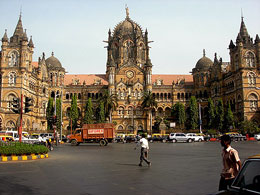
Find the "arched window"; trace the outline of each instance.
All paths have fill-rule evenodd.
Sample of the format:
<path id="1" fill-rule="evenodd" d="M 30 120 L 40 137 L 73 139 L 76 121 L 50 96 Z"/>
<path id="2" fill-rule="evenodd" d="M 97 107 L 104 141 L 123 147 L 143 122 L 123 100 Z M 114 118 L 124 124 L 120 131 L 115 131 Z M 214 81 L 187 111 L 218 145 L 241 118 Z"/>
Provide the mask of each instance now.
<path id="1" fill-rule="evenodd" d="M 70 113 L 71 109 L 69 106 L 66 111 L 66 116 L 69 117 L 70 117 Z"/>
<path id="2" fill-rule="evenodd" d="M 258 106 L 258 99 L 256 95 L 252 93 L 252 95 L 251 93 L 248 97 L 250 104 L 250 111 L 256 111 Z"/>
<path id="3" fill-rule="evenodd" d="M 253 53 L 251 52 L 247 52 L 245 56 L 246 64 L 248 67 L 255 67 L 255 57 Z"/>
<path id="4" fill-rule="evenodd" d="M 7 98 L 8 103 L 7 107 L 11 110 L 13 100 L 17 97 L 13 94 L 9 94 Z"/>
<path id="5" fill-rule="evenodd" d="M 16 127 L 14 122 L 12 121 L 8 121 L 6 125 L 6 129 L 9 130 L 13 131 L 16 130 Z"/>
<path id="6" fill-rule="evenodd" d="M 18 66 L 18 60 L 19 62 L 18 56 L 18 52 L 17 51 L 13 51 L 9 53 L 8 58 L 9 58 L 8 65 L 11 67 Z"/>
<path id="7" fill-rule="evenodd" d="M 119 125 L 117 129 L 117 130 L 122 132 L 124 128 L 123 127 L 122 125 Z"/>
<path id="8" fill-rule="evenodd" d="M 8 80 L 9 86 L 14 86 L 16 83 L 16 73 L 15 72 L 11 72 L 10 74 L 9 72 L 9 79 Z"/>
<path id="9" fill-rule="evenodd" d="M 128 109 L 128 115 L 133 115 L 133 107 L 129 106 Z"/>
<path id="10" fill-rule="evenodd" d="M 119 111 L 118 114 L 120 115 L 124 115 L 124 108 L 123 107 L 119 107 Z"/>
<path id="11" fill-rule="evenodd" d="M 248 78 L 248 82 L 250 86 L 255 86 L 256 82 L 256 76 L 254 72 L 250 72 L 247 74 Z"/>

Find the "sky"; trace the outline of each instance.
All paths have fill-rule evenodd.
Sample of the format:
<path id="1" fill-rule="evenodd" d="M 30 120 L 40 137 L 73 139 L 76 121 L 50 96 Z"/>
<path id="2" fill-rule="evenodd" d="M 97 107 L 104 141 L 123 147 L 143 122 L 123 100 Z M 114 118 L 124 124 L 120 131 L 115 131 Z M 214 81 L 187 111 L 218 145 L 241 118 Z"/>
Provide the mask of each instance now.
<path id="1" fill-rule="evenodd" d="M 0 5 L 1 9 L 0 16 L 0 37 L 4 36 L 5 28 L 9 39 L 12 36 L 18 21 L 21 11 L 22 17 L 23 28 L 27 30 L 28 37 L 32 36 L 35 47 L 33 61 L 37 61 L 44 51 L 46 58 L 49 58 L 54 51 L 54 56 L 59 59 L 62 65 L 69 74 L 104 74 L 106 70 L 107 52 L 106 45 L 103 41 L 108 39 L 108 33 L 109 27 L 113 33 L 114 27 L 126 18 L 125 5 L 129 8 L 130 18 L 141 26 L 143 30 L 147 29 L 149 40 L 154 42 L 150 43 L 150 56 L 153 66 L 153 74 L 189 74 L 195 66 L 197 62 L 203 55 L 203 49 L 206 49 L 206 56 L 213 60 L 215 53 L 226 62 L 230 60 L 228 46 L 231 39 L 235 41 L 240 28 L 241 18 L 242 14 L 249 34 L 254 40 L 257 33 L 260 35 L 260 0 L 254 0 L 138 0 L 38 0 L 0 0 Z"/>

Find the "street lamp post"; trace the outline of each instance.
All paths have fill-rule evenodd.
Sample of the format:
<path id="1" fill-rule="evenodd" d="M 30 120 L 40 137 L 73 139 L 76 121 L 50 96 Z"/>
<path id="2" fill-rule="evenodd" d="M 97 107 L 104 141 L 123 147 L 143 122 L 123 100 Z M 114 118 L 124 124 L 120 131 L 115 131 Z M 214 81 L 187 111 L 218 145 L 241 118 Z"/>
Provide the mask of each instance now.
<path id="1" fill-rule="evenodd" d="M 202 133 L 202 125 L 201 112 L 201 100 L 199 100 L 199 121 L 200 133 Z"/>

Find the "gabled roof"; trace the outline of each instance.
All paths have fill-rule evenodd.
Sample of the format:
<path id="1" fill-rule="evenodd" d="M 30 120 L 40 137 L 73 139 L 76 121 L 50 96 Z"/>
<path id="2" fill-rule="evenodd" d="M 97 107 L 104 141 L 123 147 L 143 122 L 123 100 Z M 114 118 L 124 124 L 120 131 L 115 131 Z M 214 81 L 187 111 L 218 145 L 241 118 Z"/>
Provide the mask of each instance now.
<path id="1" fill-rule="evenodd" d="M 75 80 L 78 80 L 81 86 L 85 81 L 86 86 L 87 85 L 108 85 L 108 80 L 107 82 L 106 75 L 104 74 L 66 74 L 64 78 L 64 84 L 67 85 L 73 85 Z"/>
<path id="2" fill-rule="evenodd" d="M 186 85 L 190 85 L 193 84 L 193 76 L 191 75 L 178 75 L 170 74 L 172 75 L 164 74 L 153 74 L 152 77 L 152 83 L 154 83 L 158 80 L 162 80 L 164 82 L 161 84 L 166 85 L 172 85 L 173 81 L 175 82 L 173 83 L 177 83 L 178 79 L 179 80 L 185 79 L 185 83 Z"/>

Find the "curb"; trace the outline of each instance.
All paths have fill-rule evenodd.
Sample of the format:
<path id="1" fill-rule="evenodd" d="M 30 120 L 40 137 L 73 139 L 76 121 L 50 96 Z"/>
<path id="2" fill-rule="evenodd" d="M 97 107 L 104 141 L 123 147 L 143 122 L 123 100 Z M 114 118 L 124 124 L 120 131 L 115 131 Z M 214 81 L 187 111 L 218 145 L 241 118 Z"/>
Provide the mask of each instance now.
<path id="1" fill-rule="evenodd" d="M 17 155 L 10 156 L 0 156 L 0 162 L 15 161 L 24 161 L 31 160 L 42 159 L 47 158 L 50 156 L 47 154 L 41 154 L 37 155 L 34 154 L 30 155 L 15 156 Z"/>

